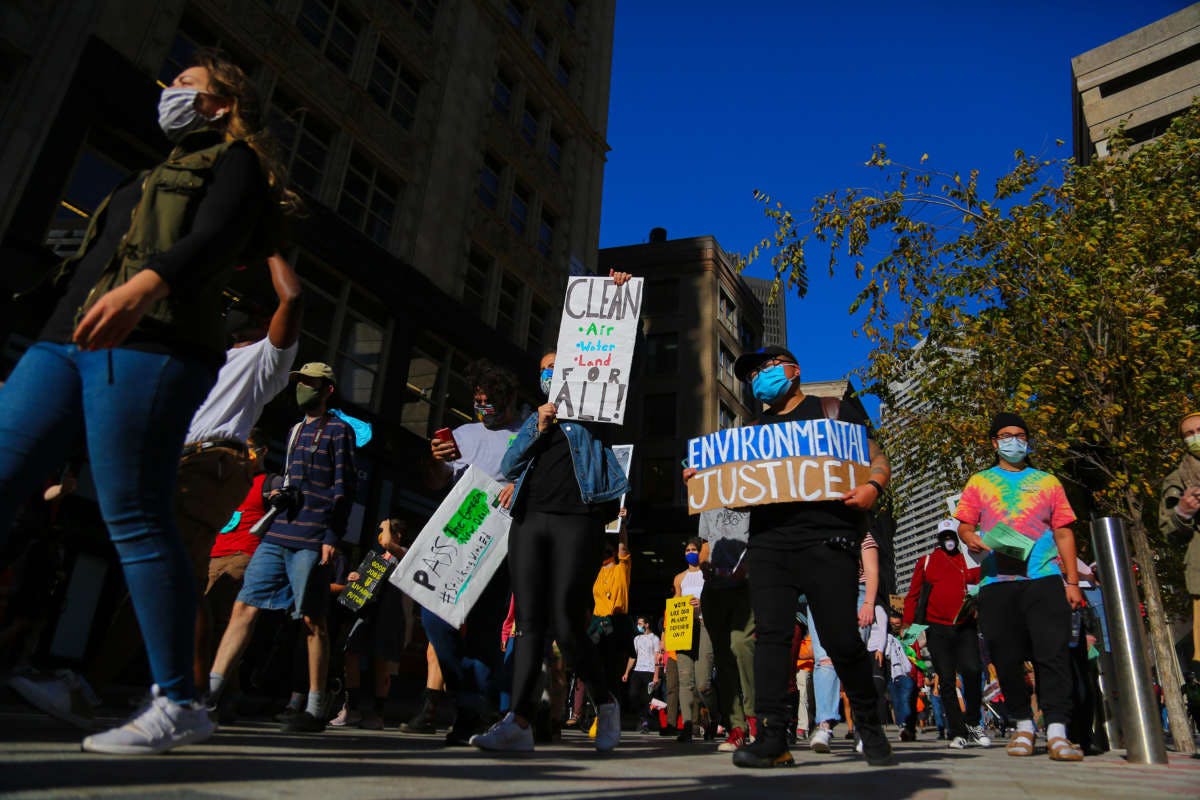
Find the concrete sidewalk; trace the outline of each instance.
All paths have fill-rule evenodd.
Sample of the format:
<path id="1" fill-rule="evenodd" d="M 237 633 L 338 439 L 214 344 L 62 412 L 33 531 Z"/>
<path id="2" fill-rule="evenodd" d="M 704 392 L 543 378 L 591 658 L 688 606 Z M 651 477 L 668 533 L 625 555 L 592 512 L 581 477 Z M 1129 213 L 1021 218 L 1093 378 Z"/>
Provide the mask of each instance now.
<path id="1" fill-rule="evenodd" d="M 832 755 L 820 756 L 797 746 L 797 768 L 762 771 L 737 770 L 712 742 L 682 745 L 654 736 L 629 734 L 614 755 L 596 755 L 585 736 L 573 732 L 560 744 L 538 748 L 537 754 L 499 758 L 469 750 L 440 748 L 440 737 L 334 729 L 318 735 L 288 735 L 265 723 L 244 723 L 223 728 L 210 742 L 158 757 L 132 758 L 83 754 L 78 748 L 80 733 L 45 717 L 9 708 L 0 711 L 0 793 L 13 798 L 312 798 L 316 800 L 405 798 L 503 800 L 534 796 L 552 798 L 684 798 L 699 791 L 728 791 L 731 798 L 961 798 L 969 800 L 1000 798 L 1115 798 L 1200 797 L 1200 760 L 1173 756 L 1169 767 L 1130 766 L 1116 753 L 1075 764 L 1056 764 L 1044 756 L 1022 759 L 1007 758 L 1002 749 L 951 751 L 932 739 L 895 745 L 901 766 L 869 769 L 852 751 L 850 743 L 839 739 Z"/>

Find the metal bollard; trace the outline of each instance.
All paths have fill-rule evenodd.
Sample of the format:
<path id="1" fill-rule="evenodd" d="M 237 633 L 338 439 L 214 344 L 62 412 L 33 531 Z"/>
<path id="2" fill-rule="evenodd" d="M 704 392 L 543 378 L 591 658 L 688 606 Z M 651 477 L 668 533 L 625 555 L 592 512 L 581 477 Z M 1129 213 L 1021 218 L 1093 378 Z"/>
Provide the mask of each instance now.
<path id="1" fill-rule="evenodd" d="M 1091 520 L 1093 543 L 1105 602 L 1115 673 L 1115 687 L 1123 737 L 1129 762 L 1146 764 L 1167 764 L 1167 755 L 1148 660 L 1148 651 L 1140 614 L 1138 597 L 1127 546 L 1124 521 L 1119 518 L 1105 517 Z"/>

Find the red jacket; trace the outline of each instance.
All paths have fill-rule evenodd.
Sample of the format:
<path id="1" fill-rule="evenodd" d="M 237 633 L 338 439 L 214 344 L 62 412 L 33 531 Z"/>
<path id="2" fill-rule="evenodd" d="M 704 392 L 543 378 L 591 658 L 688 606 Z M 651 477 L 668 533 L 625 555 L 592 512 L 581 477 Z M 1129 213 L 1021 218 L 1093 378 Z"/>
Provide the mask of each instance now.
<path id="1" fill-rule="evenodd" d="M 926 610 L 926 622 L 935 624 L 952 625 L 966 595 L 966 586 L 979 582 L 980 572 L 978 567 L 968 569 L 962 553 L 949 554 L 939 546 L 930 554 L 917 561 L 910 588 L 905 598 L 903 627 L 913 623 L 923 586 L 927 583 L 932 586 Z"/>

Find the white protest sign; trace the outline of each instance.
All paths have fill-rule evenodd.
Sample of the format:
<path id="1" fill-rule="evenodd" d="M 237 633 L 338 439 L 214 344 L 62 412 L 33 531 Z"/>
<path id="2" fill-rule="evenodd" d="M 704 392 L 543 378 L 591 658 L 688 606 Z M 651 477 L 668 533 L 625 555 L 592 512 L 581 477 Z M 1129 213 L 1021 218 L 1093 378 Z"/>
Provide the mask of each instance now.
<path id="1" fill-rule="evenodd" d="M 870 460 L 867 430 L 864 425 L 821 418 L 727 429 L 689 440 L 687 465 L 699 471 L 687 482 L 689 515 L 719 508 L 732 508 L 783 502 L 805 502 L 835 500 L 870 479 Z"/>
<path id="2" fill-rule="evenodd" d="M 497 497 L 503 486 L 477 467 L 470 466 L 432 516 L 389 579 L 391 583 L 452 626 L 459 627 L 506 556 L 508 531 L 511 521 L 507 511 L 499 507 Z"/>
<path id="3" fill-rule="evenodd" d="M 631 462 L 634 445 L 630 444 L 628 445 L 613 445 L 612 449 L 627 479 L 630 473 Z M 619 533 L 622 519 L 618 518 L 608 523 L 605 529 L 606 533 Z M 624 510 L 626 495 L 622 494 L 620 498 L 620 503 L 619 508 Z"/>
<path id="4" fill-rule="evenodd" d="M 549 396 L 558 408 L 558 418 L 622 424 L 629 392 L 630 369 L 640 314 L 644 278 L 632 278 L 620 287 L 609 277 L 582 276 L 569 278 L 565 295 L 553 376 Z"/>

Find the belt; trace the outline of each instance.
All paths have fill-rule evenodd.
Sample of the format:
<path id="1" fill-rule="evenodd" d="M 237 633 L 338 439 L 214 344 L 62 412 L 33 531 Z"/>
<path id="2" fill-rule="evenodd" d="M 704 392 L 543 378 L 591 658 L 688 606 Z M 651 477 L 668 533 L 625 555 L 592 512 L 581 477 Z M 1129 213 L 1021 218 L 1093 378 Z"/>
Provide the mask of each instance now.
<path id="1" fill-rule="evenodd" d="M 247 446 L 239 440 L 231 438 L 212 438 L 186 444 L 181 455 L 186 456 L 197 454 L 211 449 L 218 448 L 233 450 L 244 456 L 248 454 Z"/>

